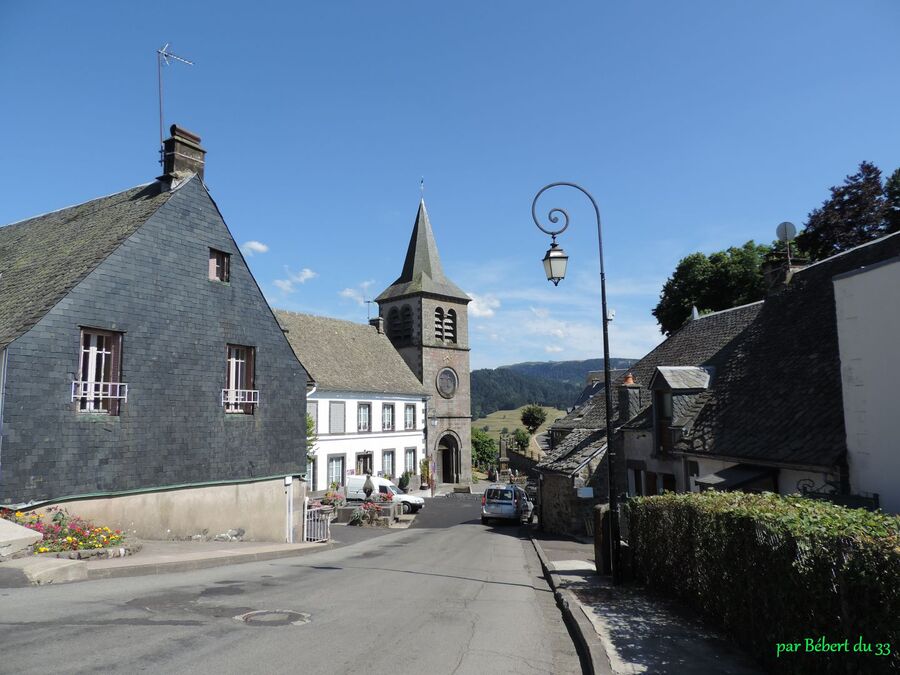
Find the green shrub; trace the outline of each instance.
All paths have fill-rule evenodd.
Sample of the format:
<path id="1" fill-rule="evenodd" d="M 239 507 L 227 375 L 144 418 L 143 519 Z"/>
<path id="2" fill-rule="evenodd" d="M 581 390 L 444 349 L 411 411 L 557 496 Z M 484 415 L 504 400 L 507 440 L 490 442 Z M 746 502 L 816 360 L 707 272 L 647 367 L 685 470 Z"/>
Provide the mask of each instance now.
<path id="1" fill-rule="evenodd" d="M 650 587 L 680 598 L 721 625 L 773 672 L 858 673 L 890 672 L 900 666 L 900 518 L 798 497 L 705 491 L 631 499 L 624 507 L 635 576 Z M 805 653 L 805 639 L 824 636 L 827 642 L 850 641 L 850 654 Z M 868 643 L 891 643 L 891 656 L 853 653 L 852 648 L 859 638 Z M 776 643 L 802 643 L 799 652 L 776 657 Z"/>

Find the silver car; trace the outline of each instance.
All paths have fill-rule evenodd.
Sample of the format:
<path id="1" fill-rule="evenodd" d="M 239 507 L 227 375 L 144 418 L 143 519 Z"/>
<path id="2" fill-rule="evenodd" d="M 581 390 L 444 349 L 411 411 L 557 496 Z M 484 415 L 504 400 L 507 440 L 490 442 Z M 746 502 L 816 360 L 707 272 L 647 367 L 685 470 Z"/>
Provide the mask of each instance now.
<path id="1" fill-rule="evenodd" d="M 506 485 L 494 484 L 487 488 L 482 497 L 482 505 L 481 522 L 486 525 L 490 519 L 504 520 L 519 523 L 525 521 L 531 522 L 534 507 L 521 487 L 514 485 Z"/>

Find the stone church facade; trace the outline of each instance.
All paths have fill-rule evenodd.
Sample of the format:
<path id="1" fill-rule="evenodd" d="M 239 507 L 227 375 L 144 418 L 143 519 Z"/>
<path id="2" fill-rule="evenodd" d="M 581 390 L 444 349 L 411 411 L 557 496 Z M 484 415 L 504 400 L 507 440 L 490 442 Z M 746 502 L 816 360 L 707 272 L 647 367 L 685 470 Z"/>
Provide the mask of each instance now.
<path id="1" fill-rule="evenodd" d="M 444 483 L 471 483 L 471 399 L 467 307 L 471 299 L 444 274 L 425 204 L 421 200 L 401 276 L 376 298 L 387 335 L 399 353 L 430 395 L 427 406 L 426 433 L 427 456 L 432 460 L 435 480 Z"/>

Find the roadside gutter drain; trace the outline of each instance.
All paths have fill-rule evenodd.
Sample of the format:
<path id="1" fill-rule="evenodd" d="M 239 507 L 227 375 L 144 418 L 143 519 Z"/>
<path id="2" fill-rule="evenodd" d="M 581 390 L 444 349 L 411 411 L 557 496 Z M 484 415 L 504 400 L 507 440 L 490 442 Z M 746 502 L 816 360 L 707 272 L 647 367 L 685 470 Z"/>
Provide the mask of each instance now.
<path id="1" fill-rule="evenodd" d="M 292 625 L 299 626 L 310 622 L 311 615 L 307 613 L 298 612 L 290 610 L 278 609 L 272 610 L 255 610 L 232 617 L 236 620 L 250 625 L 263 626 L 277 626 Z"/>

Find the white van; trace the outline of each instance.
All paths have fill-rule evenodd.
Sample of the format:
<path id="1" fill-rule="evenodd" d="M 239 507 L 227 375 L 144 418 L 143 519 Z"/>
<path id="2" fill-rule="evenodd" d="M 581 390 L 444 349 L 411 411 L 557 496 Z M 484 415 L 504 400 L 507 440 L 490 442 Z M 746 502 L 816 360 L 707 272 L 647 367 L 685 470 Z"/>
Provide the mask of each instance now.
<path id="1" fill-rule="evenodd" d="M 371 480 L 375 487 L 372 495 L 392 493 L 394 501 L 399 501 L 402 505 L 403 513 L 414 513 L 423 508 L 425 504 L 424 499 L 406 494 L 390 481 L 384 478 L 372 476 Z M 346 477 L 346 484 L 345 488 L 348 501 L 353 500 L 361 501 L 365 499 L 363 488 L 366 479 L 366 475 L 355 475 Z"/>

